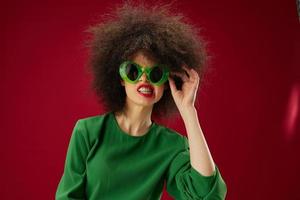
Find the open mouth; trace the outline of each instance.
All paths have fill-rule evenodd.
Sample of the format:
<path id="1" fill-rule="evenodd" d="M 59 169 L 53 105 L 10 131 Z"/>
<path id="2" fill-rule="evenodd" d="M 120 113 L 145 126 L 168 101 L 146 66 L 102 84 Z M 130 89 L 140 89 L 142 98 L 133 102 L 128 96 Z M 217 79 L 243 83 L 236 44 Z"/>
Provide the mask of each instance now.
<path id="1" fill-rule="evenodd" d="M 142 87 L 142 89 L 141 87 L 138 91 L 141 93 L 146 94 L 152 94 L 153 93 L 153 89 L 152 91 L 151 89 Z"/>
<path id="2" fill-rule="evenodd" d="M 139 93 L 145 96 L 152 96 L 154 91 L 154 88 L 150 85 L 142 84 L 144 85 L 140 85 L 137 90 Z"/>

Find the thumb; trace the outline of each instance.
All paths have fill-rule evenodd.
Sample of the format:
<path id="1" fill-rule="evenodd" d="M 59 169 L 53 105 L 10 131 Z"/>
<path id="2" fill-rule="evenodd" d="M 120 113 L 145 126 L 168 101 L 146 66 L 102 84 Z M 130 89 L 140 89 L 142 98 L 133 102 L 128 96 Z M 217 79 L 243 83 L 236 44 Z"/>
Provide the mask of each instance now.
<path id="1" fill-rule="evenodd" d="M 177 90 L 174 80 L 170 77 L 167 79 L 169 80 L 169 84 L 171 89 L 171 93 L 173 93 L 177 91 Z"/>

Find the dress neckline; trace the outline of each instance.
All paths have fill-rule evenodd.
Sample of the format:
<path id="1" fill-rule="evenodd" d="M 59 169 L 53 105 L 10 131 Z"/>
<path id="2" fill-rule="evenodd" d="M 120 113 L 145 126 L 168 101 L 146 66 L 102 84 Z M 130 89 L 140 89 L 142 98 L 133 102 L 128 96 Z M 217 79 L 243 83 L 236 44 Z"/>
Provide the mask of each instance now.
<path id="1" fill-rule="evenodd" d="M 148 129 L 143 135 L 139 136 L 135 136 L 131 135 L 123 130 L 119 125 L 114 113 L 112 112 L 109 113 L 115 126 L 118 130 L 118 132 L 119 132 L 126 137 L 134 139 L 139 139 L 144 138 L 151 134 L 154 131 L 152 131 L 156 125 L 155 122 L 152 121 L 152 123 Z"/>

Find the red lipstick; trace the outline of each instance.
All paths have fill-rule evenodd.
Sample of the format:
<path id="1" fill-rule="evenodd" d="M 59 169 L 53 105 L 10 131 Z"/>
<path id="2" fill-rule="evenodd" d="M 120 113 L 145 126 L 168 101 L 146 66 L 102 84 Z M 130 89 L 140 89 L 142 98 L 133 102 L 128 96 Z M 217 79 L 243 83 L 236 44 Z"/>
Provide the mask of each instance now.
<path id="1" fill-rule="evenodd" d="M 137 92 L 141 95 L 148 98 L 153 97 L 153 95 L 154 89 L 152 85 L 148 84 L 142 84 L 137 87 Z M 147 89 L 148 90 L 152 91 L 148 93 L 147 92 L 145 93 L 139 91 L 140 87 L 141 89 L 142 87 Z"/>

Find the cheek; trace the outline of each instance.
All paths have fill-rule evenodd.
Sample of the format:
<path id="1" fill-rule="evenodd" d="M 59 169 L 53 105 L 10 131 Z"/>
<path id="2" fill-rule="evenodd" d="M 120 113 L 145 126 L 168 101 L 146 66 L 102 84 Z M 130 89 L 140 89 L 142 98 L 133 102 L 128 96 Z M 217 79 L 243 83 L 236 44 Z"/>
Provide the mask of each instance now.
<path id="1" fill-rule="evenodd" d="M 164 88 L 165 90 L 164 86 L 159 86 L 161 87 L 157 87 L 156 90 L 156 96 L 160 98 L 161 98 L 164 92 Z"/>
<path id="2" fill-rule="evenodd" d="M 135 91 L 135 87 L 129 84 L 126 84 L 125 88 L 127 93 L 134 93 Z"/>

